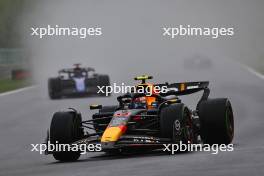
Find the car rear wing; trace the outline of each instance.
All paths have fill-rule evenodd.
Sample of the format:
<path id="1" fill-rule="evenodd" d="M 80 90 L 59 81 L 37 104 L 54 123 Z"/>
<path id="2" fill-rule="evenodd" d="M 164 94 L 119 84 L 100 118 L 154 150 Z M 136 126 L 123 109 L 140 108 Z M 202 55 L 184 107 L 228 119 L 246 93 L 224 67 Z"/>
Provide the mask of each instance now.
<path id="1" fill-rule="evenodd" d="M 161 96 L 166 96 L 173 95 L 177 96 L 186 95 L 192 94 L 201 91 L 203 91 L 203 94 L 199 102 L 203 101 L 208 99 L 210 93 L 210 89 L 208 88 L 209 82 L 210 81 L 202 81 L 198 82 L 186 82 L 176 83 L 168 84 L 170 83 L 160 84 L 155 85 L 158 86 L 161 88 L 162 91 L 162 86 L 166 86 L 167 88 L 167 89 L 166 93 L 160 93 Z"/>
<path id="2" fill-rule="evenodd" d="M 167 87 L 169 93 L 169 91 L 173 91 L 176 93 L 174 94 L 181 95 L 186 95 L 198 92 L 208 88 L 209 83 L 208 81 L 205 81 L 201 82 L 188 82 L 176 83 L 168 84 Z"/>
<path id="3" fill-rule="evenodd" d="M 203 90 L 208 89 L 209 82 L 207 81 L 203 81 L 199 82 L 189 82 L 173 83 L 169 84 L 169 83 L 162 84 L 158 84 L 154 86 L 159 86 L 160 88 L 165 87 L 167 88 L 167 93 L 164 94 L 166 94 L 171 93 L 169 94 L 178 95 L 186 95 L 198 92 Z"/>
<path id="4" fill-rule="evenodd" d="M 68 69 L 63 69 L 59 70 L 59 74 L 64 73 L 74 73 L 75 70 L 72 68 L 66 68 Z M 94 72 L 96 70 L 93 68 L 89 67 L 87 68 L 80 68 L 81 71 L 86 72 L 92 72 L 90 71 Z"/>

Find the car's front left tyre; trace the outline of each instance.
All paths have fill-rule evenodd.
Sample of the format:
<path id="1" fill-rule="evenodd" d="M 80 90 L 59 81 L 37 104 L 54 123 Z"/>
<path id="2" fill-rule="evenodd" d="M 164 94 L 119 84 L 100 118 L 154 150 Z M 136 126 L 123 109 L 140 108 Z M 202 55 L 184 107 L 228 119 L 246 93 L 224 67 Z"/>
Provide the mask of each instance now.
<path id="1" fill-rule="evenodd" d="M 50 140 L 51 144 L 70 144 L 82 138 L 84 134 L 82 129 L 81 126 L 81 122 L 82 120 L 80 115 L 75 112 L 67 111 L 69 112 L 56 112 L 53 116 L 50 127 Z M 73 161 L 77 160 L 80 156 L 80 151 L 58 151 L 53 153 L 53 156 L 56 160 L 65 162 L 69 161 Z"/>

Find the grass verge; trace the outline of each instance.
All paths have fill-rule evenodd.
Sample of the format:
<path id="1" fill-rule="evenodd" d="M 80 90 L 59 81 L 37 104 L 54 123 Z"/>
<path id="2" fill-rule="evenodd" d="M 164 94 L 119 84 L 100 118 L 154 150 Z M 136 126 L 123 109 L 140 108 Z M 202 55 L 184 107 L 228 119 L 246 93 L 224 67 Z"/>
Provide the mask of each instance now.
<path id="1" fill-rule="evenodd" d="M 4 79 L 0 79 L 0 93 L 1 93 L 17 89 L 25 87 L 30 85 L 30 81 L 26 80 L 18 80 Z"/>

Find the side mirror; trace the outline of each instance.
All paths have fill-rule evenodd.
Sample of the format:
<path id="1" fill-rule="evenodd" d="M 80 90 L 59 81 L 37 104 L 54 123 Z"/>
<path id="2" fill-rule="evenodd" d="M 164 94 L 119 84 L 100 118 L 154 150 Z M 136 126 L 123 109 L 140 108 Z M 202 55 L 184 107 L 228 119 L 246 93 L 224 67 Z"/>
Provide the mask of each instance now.
<path id="1" fill-rule="evenodd" d="M 101 109 L 102 109 L 102 105 L 97 105 L 93 104 L 95 105 L 90 105 L 90 110 Z"/>

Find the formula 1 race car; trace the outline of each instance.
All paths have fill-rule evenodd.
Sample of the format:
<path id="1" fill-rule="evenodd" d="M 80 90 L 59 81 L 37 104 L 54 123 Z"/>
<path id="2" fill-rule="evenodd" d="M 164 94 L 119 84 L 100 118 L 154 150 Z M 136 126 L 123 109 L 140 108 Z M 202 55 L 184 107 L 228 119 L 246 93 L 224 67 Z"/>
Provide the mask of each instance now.
<path id="1" fill-rule="evenodd" d="M 109 86 L 110 84 L 109 77 L 108 75 L 104 75 L 96 74 L 94 69 L 92 68 L 84 68 L 80 67 L 80 64 L 76 64 L 75 63 L 74 68 L 66 69 L 59 70 L 59 76 L 54 78 L 50 78 L 48 81 L 48 87 L 49 97 L 52 99 L 57 99 L 68 96 L 78 96 L 97 95 L 98 88 L 97 86 Z M 98 95 L 102 96 L 106 95 L 102 93 L 98 94 Z"/>
<path id="2" fill-rule="evenodd" d="M 134 78 L 143 82 L 136 87 L 141 86 L 148 88 L 151 86 L 162 87 L 167 87 L 167 91 L 158 93 L 154 91 L 152 95 L 147 96 L 145 92 L 131 92 L 118 97 L 118 105 L 114 106 L 91 105 L 89 109 L 100 109 L 97 113 L 93 114 L 92 119 L 83 121 L 80 113 L 73 109 L 68 111 L 56 112 L 53 116 L 46 143 L 50 142 L 52 144 L 58 143 L 65 144 L 83 144 L 87 145 L 92 144 L 100 144 L 103 152 L 112 153 L 142 149 L 152 150 L 161 149 L 165 144 L 176 143 L 202 143 L 211 145 L 216 144 L 231 144 L 234 134 L 234 122 L 232 108 L 229 100 L 226 98 L 208 99 L 210 91 L 208 87 L 209 82 L 195 82 L 155 84 L 146 83 L 146 80 L 153 78 L 150 76 L 142 76 Z M 203 90 L 203 94 L 197 105 L 196 109 L 192 110 L 182 102 L 179 96 L 191 94 Z M 77 150 L 68 152 L 54 152 L 46 151 L 46 154 L 53 154 L 54 158 L 60 161 L 73 161 L 79 158 L 81 152 Z M 94 133 L 83 132 L 86 129 L 94 129 Z"/>

